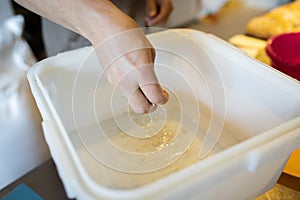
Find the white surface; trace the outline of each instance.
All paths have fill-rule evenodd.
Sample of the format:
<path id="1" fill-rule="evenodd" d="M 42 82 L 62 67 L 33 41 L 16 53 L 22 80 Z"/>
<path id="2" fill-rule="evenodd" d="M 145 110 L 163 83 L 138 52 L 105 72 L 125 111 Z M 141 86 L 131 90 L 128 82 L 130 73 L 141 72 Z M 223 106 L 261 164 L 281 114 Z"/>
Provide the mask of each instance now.
<path id="1" fill-rule="evenodd" d="M 0 112 L 0 186 L 0 190 L 45 161 L 50 158 L 49 152 L 42 133 L 41 122 L 41 118 L 30 90 L 26 75 L 29 69 L 36 61 L 27 43 L 21 37 L 24 20 L 22 16 L 14 16 L 6 20 L 0 28 Z"/>
<path id="2" fill-rule="evenodd" d="M 104 97 L 102 93 L 88 94 L 92 82 L 98 79 L 100 69 L 95 55 L 89 56 L 93 48 L 85 48 L 61 54 L 55 57 L 49 58 L 36 65 L 30 72 L 28 76 L 33 93 L 43 117 L 43 126 L 46 139 L 69 197 L 75 197 L 79 199 L 231 199 L 252 199 L 265 192 L 274 186 L 290 153 L 300 145 L 300 96 L 299 92 L 300 86 L 298 82 L 248 57 L 229 44 L 215 37 L 201 32 L 188 30 L 177 30 L 150 35 L 149 38 L 155 47 L 181 53 L 179 57 L 198 62 L 194 68 L 202 74 L 202 78 L 196 78 L 187 65 L 183 63 L 177 56 L 165 54 L 161 51 L 157 51 L 157 63 L 164 63 L 185 75 L 194 90 L 201 109 L 200 130 L 207 128 L 210 117 L 209 113 L 221 116 L 224 111 L 219 104 L 226 103 L 226 117 L 222 134 L 209 156 L 199 161 L 195 164 L 169 176 L 139 188 L 117 190 L 105 187 L 100 183 L 106 179 L 99 167 L 99 163 L 83 149 L 78 147 L 72 134 L 75 128 L 83 128 L 89 124 L 95 124 L 94 108 L 91 104 L 90 97 L 97 98 Z M 197 45 L 186 48 L 185 44 L 189 44 L 190 39 L 201 44 L 215 64 L 215 69 L 211 64 L 206 54 L 198 54 Z M 156 68 L 160 80 L 177 84 L 170 75 Z M 108 106 L 96 115 L 100 118 L 106 118 L 110 112 L 110 107 Z M 220 90 L 217 78 L 214 74 L 216 69 L 223 83 L 224 91 Z M 216 101 L 213 108 L 211 97 L 222 97 L 223 91 L 226 98 L 220 101 Z M 79 80 L 83 81 L 75 89 L 82 97 L 74 95 L 74 87 Z M 179 44 L 177 36 L 183 34 L 185 38 Z M 76 77 L 77 72 L 84 66 L 90 66 L 83 71 Z M 177 91 L 192 95 L 189 91 L 185 91 L 183 87 Z M 219 127 L 220 121 L 210 121 Z M 185 107 L 184 109 L 196 109 L 193 107 Z M 209 92 L 206 86 L 211 87 Z M 203 139 L 200 133 L 199 140 Z M 75 105 L 80 107 L 71 107 Z"/>
<path id="3" fill-rule="evenodd" d="M 179 27 L 183 25 L 191 22 L 196 19 L 197 19 L 198 16 L 197 15 L 200 11 L 202 9 L 201 0 L 184 0 L 186 1 L 178 0 L 172 0 L 174 7 L 174 9 L 170 17 L 166 26 L 166 27 L 170 28 L 171 27 Z"/>
<path id="4" fill-rule="evenodd" d="M 201 3 L 201 8 L 202 8 L 200 12 L 199 10 L 199 17 L 205 17 L 203 16 L 214 14 L 218 12 L 220 8 L 222 8 L 227 1 L 228 0 L 202 0 Z"/>
<path id="5" fill-rule="evenodd" d="M 268 10 L 278 6 L 282 4 L 290 2 L 290 0 L 243 0 L 247 5 L 256 7 Z"/>

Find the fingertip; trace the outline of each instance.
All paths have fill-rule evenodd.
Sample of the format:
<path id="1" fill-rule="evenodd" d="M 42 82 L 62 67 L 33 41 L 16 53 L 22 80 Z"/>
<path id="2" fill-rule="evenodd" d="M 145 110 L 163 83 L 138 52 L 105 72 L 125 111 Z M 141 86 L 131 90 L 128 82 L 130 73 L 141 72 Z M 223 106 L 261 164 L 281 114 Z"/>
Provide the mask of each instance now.
<path id="1" fill-rule="evenodd" d="M 147 2 L 146 0 L 146 11 L 145 15 L 148 17 L 152 18 L 156 16 L 157 14 L 157 7 L 156 2 L 152 0 L 148 0 Z"/>
<path id="2" fill-rule="evenodd" d="M 151 21 L 153 20 L 148 20 L 147 23 L 148 26 L 151 26 L 156 25 Z"/>
<path id="3" fill-rule="evenodd" d="M 145 22 L 146 26 L 152 26 L 150 22 L 152 20 L 148 17 L 145 17 Z"/>
<path id="4" fill-rule="evenodd" d="M 133 111 L 138 114 L 146 114 L 155 110 L 156 108 L 150 104 L 131 104 L 130 102 L 130 106 Z"/>
<path id="5" fill-rule="evenodd" d="M 152 105 L 149 110 L 149 112 L 152 112 L 156 110 L 157 106 L 158 105 L 153 104 Z"/>
<path id="6" fill-rule="evenodd" d="M 163 97 L 164 100 L 163 103 L 164 105 L 169 99 L 169 93 L 165 90 L 162 91 L 164 99 Z"/>
<path id="7" fill-rule="evenodd" d="M 155 25 L 155 24 L 157 20 L 158 15 L 157 14 L 155 11 L 153 15 L 149 15 L 149 14 L 145 16 L 145 19 L 148 25 L 148 26 L 152 26 Z"/>
<path id="8" fill-rule="evenodd" d="M 162 88 L 158 85 L 150 87 L 145 88 L 145 90 L 144 92 L 149 102 L 156 105 L 161 105 L 165 104 L 168 100 L 169 98 L 169 94 L 165 91 L 161 89 Z"/>
<path id="9" fill-rule="evenodd" d="M 156 9 L 155 11 L 154 9 L 149 12 L 149 17 L 151 17 L 151 18 L 155 16 L 156 14 Z"/>
<path id="10" fill-rule="evenodd" d="M 149 103 L 149 102 L 142 92 L 138 89 L 136 91 L 132 93 L 128 99 L 129 103 L 130 106 L 135 113 L 140 114 L 145 114 L 151 112 L 153 105 Z"/>
<path id="11" fill-rule="evenodd" d="M 161 17 L 159 16 L 155 16 L 154 18 L 148 19 L 147 23 L 149 27 L 150 26 L 157 26 L 161 23 L 162 23 Z"/>
<path id="12" fill-rule="evenodd" d="M 166 103 L 167 103 L 167 102 L 169 99 L 169 95 L 167 91 L 163 90 L 162 90 L 161 94 L 161 98 L 158 98 L 158 101 L 155 102 L 155 104 L 162 105 Z"/>
<path id="13" fill-rule="evenodd" d="M 151 109 L 145 109 L 141 107 L 139 108 L 135 106 L 131 106 L 132 110 L 137 114 L 144 114 L 149 113 L 149 110 Z"/>

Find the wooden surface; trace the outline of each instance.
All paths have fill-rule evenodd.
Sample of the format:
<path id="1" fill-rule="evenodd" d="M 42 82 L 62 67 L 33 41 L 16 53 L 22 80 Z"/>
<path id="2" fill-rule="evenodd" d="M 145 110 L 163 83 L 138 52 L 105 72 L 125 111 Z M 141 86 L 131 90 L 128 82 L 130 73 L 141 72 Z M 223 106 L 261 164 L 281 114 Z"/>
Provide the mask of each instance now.
<path id="1" fill-rule="evenodd" d="M 297 178 L 284 173 L 283 173 L 279 179 L 278 182 L 273 189 L 257 198 L 255 199 L 258 200 L 299 200 L 300 198 L 300 178 Z"/>

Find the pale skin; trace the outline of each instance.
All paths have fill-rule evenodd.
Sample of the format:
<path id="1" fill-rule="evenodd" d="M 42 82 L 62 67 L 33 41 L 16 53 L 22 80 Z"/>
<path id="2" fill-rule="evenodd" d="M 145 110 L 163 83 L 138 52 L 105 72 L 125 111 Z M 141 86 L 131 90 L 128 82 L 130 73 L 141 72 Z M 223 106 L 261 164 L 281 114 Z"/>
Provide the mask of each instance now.
<path id="1" fill-rule="evenodd" d="M 113 3 L 107 0 L 14 0 L 28 9 L 57 23 L 87 38 L 94 46 L 101 62 L 106 64 L 110 63 L 107 77 L 111 84 L 117 83 L 121 91 L 127 98 L 132 109 L 137 113 L 148 113 L 155 109 L 157 105 L 162 105 L 168 101 L 168 93 L 162 89 L 155 74 L 154 67 L 155 50 L 142 32 L 138 29 L 139 27 L 135 21 L 116 7 Z M 145 20 L 147 26 L 154 26 L 166 22 L 173 9 L 171 0 L 145 0 L 146 5 Z M 126 43 L 131 45 L 126 47 L 129 51 L 125 53 L 119 58 L 111 62 L 116 55 L 110 55 L 110 52 L 117 54 L 120 50 L 120 45 L 121 39 L 110 39 L 114 36 L 124 32 L 126 33 Z M 133 76 L 123 76 L 131 69 L 137 69 Z M 104 51 L 103 46 L 111 51 Z M 124 41 L 121 45 L 124 46 Z"/>

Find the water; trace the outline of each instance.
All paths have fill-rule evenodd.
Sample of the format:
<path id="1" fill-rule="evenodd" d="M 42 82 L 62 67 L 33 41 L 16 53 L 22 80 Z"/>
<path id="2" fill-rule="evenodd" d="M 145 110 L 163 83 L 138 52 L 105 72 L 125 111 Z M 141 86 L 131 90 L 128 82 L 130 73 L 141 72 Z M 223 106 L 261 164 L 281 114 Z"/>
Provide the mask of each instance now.
<path id="1" fill-rule="evenodd" d="M 204 134 L 210 119 L 210 115 L 202 112 L 201 119 L 201 127 L 195 132 L 190 129 L 190 125 L 186 124 L 182 126 L 181 121 L 172 119 L 166 119 L 165 123 L 161 129 L 155 135 L 148 137 L 136 137 L 126 133 L 120 129 L 113 118 L 101 121 L 97 124 L 93 124 L 89 126 L 83 127 L 69 133 L 70 138 L 72 142 L 84 168 L 90 177 L 99 184 L 110 188 L 125 189 L 135 188 L 145 185 L 175 172 L 191 165 L 199 161 L 199 151 L 202 144 Z M 225 124 L 224 129 L 218 142 L 209 156 L 221 151 L 241 141 L 235 137 L 236 130 L 229 124 Z M 149 118 L 133 120 L 142 127 L 147 127 L 149 123 Z M 184 117 L 192 124 L 198 121 Z M 121 120 L 121 116 L 117 116 Z"/>
<path id="2" fill-rule="evenodd" d="M 188 137 L 194 135 L 189 130 L 182 128 L 178 122 L 170 120 L 166 121 L 165 126 L 155 135 L 151 137 L 143 138 L 134 137 L 127 134 L 120 130 L 115 124 L 113 118 L 100 122 L 102 127 L 102 131 L 107 132 L 106 137 L 99 136 L 99 125 L 95 124 L 87 127 L 81 128 L 71 133 L 70 136 L 74 146 L 86 170 L 91 177 L 101 184 L 108 187 L 122 189 L 138 187 L 154 181 L 170 174 L 194 163 L 199 160 L 198 157 L 198 153 L 201 143 L 199 139 L 192 137 L 191 145 L 186 147 L 178 146 L 173 153 L 168 154 L 166 158 L 162 159 L 158 156 L 156 160 L 152 163 L 153 171 L 144 173 L 130 173 L 122 171 L 122 169 L 117 169 L 113 166 L 109 166 L 106 162 L 100 159 L 99 151 L 118 162 L 123 162 L 118 156 L 122 156 L 123 154 L 111 156 L 113 152 L 109 151 L 104 141 L 107 136 L 108 141 L 112 144 L 125 152 L 144 155 L 143 160 L 138 160 L 133 163 L 136 168 L 141 169 L 147 161 L 147 155 L 152 155 L 157 152 L 161 152 L 166 149 L 174 147 L 176 141 L 183 141 L 181 142 L 186 143 Z M 155 169 L 160 163 L 165 163 L 160 169 Z M 120 165 L 125 167 L 128 162 L 120 163 Z M 183 131 L 181 134 L 177 131 Z"/>
<path id="3" fill-rule="evenodd" d="M 157 106 L 156 110 L 150 113 L 146 114 L 138 114 L 136 113 L 130 108 L 129 112 L 123 113 L 122 115 L 116 116 L 115 115 L 114 120 L 118 127 L 125 133 L 131 136 L 141 138 L 146 138 L 151 137 L 157 134 L 163 127 L 166 122 L 167 118 L 167 113 L 166 109 L 162 106 L 158 105 L 160 106 Z"/>

